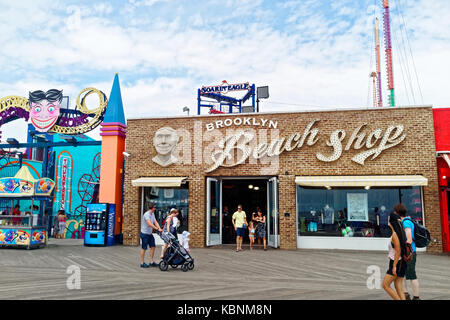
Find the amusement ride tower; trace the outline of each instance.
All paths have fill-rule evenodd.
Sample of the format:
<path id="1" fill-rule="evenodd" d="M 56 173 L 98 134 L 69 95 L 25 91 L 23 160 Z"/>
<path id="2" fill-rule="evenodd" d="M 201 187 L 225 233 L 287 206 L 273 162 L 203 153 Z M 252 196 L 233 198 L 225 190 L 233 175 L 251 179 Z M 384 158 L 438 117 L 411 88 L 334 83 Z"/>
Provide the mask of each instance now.
<path id="1" fill-rule="evenodd" d="M 377 96 L 377 103 L 378 107 L 382 107 L 382 97 L 381 76 L 381 66 L 380 51 L 379 30 L 379 23 L 378 18 L 376 18 L 375 23 L 375 37 L 376 55 L 376 59 L 377 71 L 375 75 L 377 79 L 377 86 L 376 90 Z"/>
<path id="2" fill-rule="evenodd" d="M 392 60 L 392 53 L 391 38 L 390 25 L 389 2 L 389 0 L 383 0 L 384 16 L 383 15 L 384 21 L 384 30 L 385 48 L 387 68 L 388 82 L 388 88 L 390 92 L 390 96 L 389 98 L 390 102 L 390 106 L 395 106 L 394 93 L 393 69 Z"/>

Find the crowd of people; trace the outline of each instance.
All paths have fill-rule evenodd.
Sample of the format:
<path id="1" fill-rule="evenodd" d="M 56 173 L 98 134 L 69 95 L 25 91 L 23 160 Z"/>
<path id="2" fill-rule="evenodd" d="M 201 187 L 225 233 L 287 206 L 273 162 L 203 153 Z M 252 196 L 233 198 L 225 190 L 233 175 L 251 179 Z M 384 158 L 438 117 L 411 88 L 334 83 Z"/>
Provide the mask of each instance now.
<path id="1" fill-rule="evenodd" d="M 392 231 L 392 235 L 388 244 L 388 268 L 382 284 L 383 289 L 395 300 L 411 300 L 408 288 L 407 281 L 409 279 L 413 295 L 412 300 L 421 300 L 419 296 L 419 284 L 415 269 L 417 257 L 414 235 L 414 223 L 406 216 L 407 212 L 406 207 L 400 203 L 394 206 L 393 211 L 389 216 L 389 226 Z M 177 239 L 177 228 L 180 224 L 178 217 L 179 211 L 172 207 L 161 228 L 155 216 L 156 204 L 150 203 L 142 219 L 140 236 L 141 240 L 141 267 L 145 268 L 159 266 L 154 260 L 155 248 L 155 240 L 152 233 L 165 231 L 170 233 Z M 252 251 L 256 241 L 260 247 L 262 242 L 264 250 L 267 250 L 266 233 L 266 217 L 259 208 L 252 213 L 250 221 L 247 221 L 247 216 L 240 203 L 230 220 L 236 235 L 236 252 L 242 251 L 242 244 L 248 228 L 249 246 Z M 59 210 L 51 222 L 47 210 L 41 222 L 54 230 L 54 236 L 60 239 L 64 237 L 67 217 L 64 210 Z M 189 232 L 184 231 L 181 237 L 181 244 L 189 253 Z M 9 214 L 19 217 L 22 213 L 18 203 Z M 150 247 L 150 263 L 146 264 L 144 260 L 146 249 Z M 29 215 L 40 208 L 34 205 L 23 215 Z M 168 246 L 166 242 L 161 250 L 160 259 L 163 259 L 164 253 Z M 13 224 L 25 223 L 19 218 L 13 218 Z M 229 219 L 228 207 L 224 213 Z M 224 232 L 229 233 L 228 228 Z"/>

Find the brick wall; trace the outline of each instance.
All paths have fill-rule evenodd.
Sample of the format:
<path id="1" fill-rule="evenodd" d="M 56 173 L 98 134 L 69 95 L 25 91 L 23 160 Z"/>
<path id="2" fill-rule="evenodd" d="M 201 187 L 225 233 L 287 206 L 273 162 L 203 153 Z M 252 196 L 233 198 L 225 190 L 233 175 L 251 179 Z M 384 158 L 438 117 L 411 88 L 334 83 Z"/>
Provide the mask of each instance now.
<path id="1" fill-rule="evenodd" d="M 124 194 L 124 223 L 123 228 L 124 244 L 139 245 L 141 201 L 141 188 L 131 186 L 131 181 L 140 177 L 163 176 L 188 176 L 189 190 L 189 230 L 191 234 L 191 246 L 204 248 L 206 240 L 206 195 L 205 182 L 207 176 L 277 176 L 279 180 L 280 244 L 281 249 L 295 249 L 297 245 L 296 224 L 296 193 L 295 176 L 308 175 L 408 175 L 417 174 L 425 176 L 428 180 L 428 185 L 423 190 L 426 225 L 438 242 L 429 246 L 428 250 L 432 252 L 441 252 L 442 248 L 433 120 L 432 107 L 416 107 L 412 108 L 390 108 L 320 112 L 276 113 L 221 115 L 143 119 L 131 119 L 127 121 L 126 152 L 131 154 L 126 163 Z M 209 173 L 204 172 L 211 166 L 203 155 L 219 139 L 213 135 L 216 130 L 224 135 L 227 130 L 241 128 L 258 129 L 258 135 L 267 134 L 268 143 L 272 140 L 270 135 L 275 132 L 273 128 L 244 125 L 225 127 L 210 131 L 206 131 L 206 125 L 219 120 L 232 119 L 237 117 L 273 120 L 277 125 L 279 137 L 287 137 L 296 132 L 302 134 L 305 128 L 312 119 L 320 119 L 314 127 L 319 129 L 318 142 L 312 146 L 305 145 L 301 148 L 289 152 L 285 151 L 279 157 L 279 166 L 264 165 L 254 159 L 247 159 L 246 163 L 229 168 L 220 167 Z M 406 136 L 405 140 L 395 147 L 386 150 L 373 160 L 368 158 L 363 166 L 351 160 L 357 153 L 365 150 L 365 146 L 358 150 L 352 148 L 342 154 L 338 160 L 331 162 L 324 162 L 317 159 L 316 153 L 327 155 L 332 154 L 332 147 L 325 145 L 332 131 L 343 128 L 347 133 L 342 143 L 344 148 L 353 131 L 364 123 L 368 123 L 364 131 L 368 133 L 377 128 L 381 128 L 384 132 L 389 125 L 404 124 Z M 153 137 L 158 128 L 169 126 L 181 132 L 181 137 L 178 147 L 178 155 L 187 161 L 164 168 L 151 161 L 157 153 L 153 146 Z M 285 217 L 284 212 L 289 212 L 291 216 Z"/>

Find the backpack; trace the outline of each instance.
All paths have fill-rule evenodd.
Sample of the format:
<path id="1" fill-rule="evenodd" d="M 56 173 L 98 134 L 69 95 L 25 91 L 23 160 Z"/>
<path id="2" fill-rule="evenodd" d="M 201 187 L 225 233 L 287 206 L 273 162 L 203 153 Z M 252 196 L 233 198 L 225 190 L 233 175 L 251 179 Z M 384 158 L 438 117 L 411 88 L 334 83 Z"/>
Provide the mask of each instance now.
<path id="1" fill-rule="evenodd" d="M 408 217 L 403 220 L 407 219 L 411 221 L 414 225 L 414 241 L 416 245 L 416 247 L 421 248 L 428 246 L 430 242 L 431 238 L 429 230 L 425 227 L 413 219 L 412 219 Z M 403 226 L 403 221 L 402 223 Z"/>

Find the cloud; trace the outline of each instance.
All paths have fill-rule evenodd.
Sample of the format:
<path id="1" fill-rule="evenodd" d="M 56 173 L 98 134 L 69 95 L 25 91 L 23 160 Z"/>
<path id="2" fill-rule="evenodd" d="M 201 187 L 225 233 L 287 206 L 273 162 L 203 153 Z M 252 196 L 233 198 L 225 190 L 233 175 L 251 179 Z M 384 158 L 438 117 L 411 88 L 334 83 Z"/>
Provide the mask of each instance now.
<path id="1" fill-rule="evenodd" d="M 183 106 L 188 106 L 193 114 L 196 110 L 197 87 L 219 83 L 226 79 L 231 83 L 248 82 L 270 86 L 270 99 L 261 102 L 261 111 L 302 110 L 308 105 L 314 108 L 340 106 L 368 106 L 372 105 L 369 74 L 371 70 L 370 60 L 373 37 L 373 13 L 381 14 L 381 6 L 373 7 L 373 1 L 358 2 L 343 0 L 330 2 L 320 1 L 287 1 L 272 3 L 257 1 L 218 0 L 205 2 L 130 0 L 126 3 L 73 1 L 61 2 L 45 1 L 0 3 L 0 19 L 5 22 L 0 38 L 0 60 L 1 66 L 0 97 L 12 94 L 26 95 L 28 90 L 61 87 L 74 100 L 82 88 L 96 85 L 108 95 L 115 72 L 119 72 L 126 117 L 165 115 L 181 115 Z M 405 19 L 416 68 L 425 104 L 448 105 L 450 94 L 446 88 L 450 37 L 449 28 L 450 3 L 445 0 L 427 1 L 421 0 L 417 3 L 397 2 L 400 6 L 391 8 L 393 34 Z M 410 62 L 400 60 L 400 36 L 393 53 L 397 103 L 405 105 L 413 102 L 404 85 L 410 86 L 402 70 Z M 386 102 L 385 66 L 382 65 L 383 93 Z M 411 68 L 410 75 L 416 77 Z"/>

